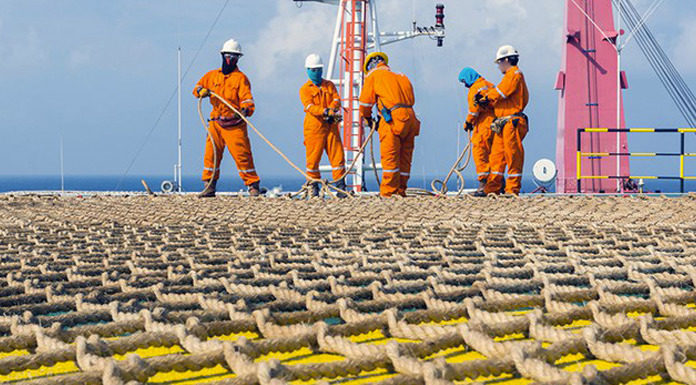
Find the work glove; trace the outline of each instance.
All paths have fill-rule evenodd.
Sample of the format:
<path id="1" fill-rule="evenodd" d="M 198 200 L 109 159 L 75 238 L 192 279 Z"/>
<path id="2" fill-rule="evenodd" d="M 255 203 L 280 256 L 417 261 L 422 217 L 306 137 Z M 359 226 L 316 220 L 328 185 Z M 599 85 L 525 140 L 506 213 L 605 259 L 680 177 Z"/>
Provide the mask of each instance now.
<path id="1" fill-rule="evenodd" d="M 466 122 L 464 128 L 465 131 L 468 132 L 472 132 L 474 129 L 474 127 L 472 123 L 468 122 Z"/>
<path id="2" fill-rule="evenodd" d="M 199 87 L 198 92 L 199 97 L 201 98 L 205 98 L 210 96 L 210 92 L 207 88 Z"/>
<path id="3" fill-rule="evenodd" d="M 248 117 L 249 116 L 249 112 L 248 108 L 241 108 L 240 113 L 241 111 L 241 113 L 244 117 Z"/>
<path id="4" fill-rule="evenodd" d="M 479 93 L 477 93 L 474 98 L 475 100 L 475 104 L 479 105 L 480 106 L 486 106 L 490 104 L 490 100 L 486 97 Z"/>
<path id="5" fill-rule="evenodd" d="M 365 124 L 369 127 L 372 127 L 374 120 L 371 115 L 367 117 L 364 117 Z"/>
<path id="6" fill-rule="evenodd" d="M 343 116 L 342 112 L 340 108 L 337 108 L 333 110 L 332 120 L 334 121 L 331 123 L 338 123 L 343 121 Z"/>
<path id="7" fill-rule="evenodd" d="M 338 108 L 334 109 L 330 109 L 329 112 L 330 121 L 333 123 L 339 122 L 343 120 L 343 115 L 341 114 L 341 110 Z"/>

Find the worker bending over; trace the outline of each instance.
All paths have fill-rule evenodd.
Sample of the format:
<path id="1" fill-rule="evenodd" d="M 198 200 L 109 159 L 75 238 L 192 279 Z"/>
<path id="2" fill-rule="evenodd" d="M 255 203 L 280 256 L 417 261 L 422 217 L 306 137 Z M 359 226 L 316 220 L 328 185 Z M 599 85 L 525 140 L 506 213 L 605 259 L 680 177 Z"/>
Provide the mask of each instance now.
<path id="1" fill-rule="evenodd" d="M 489 155 L 490 155 L 493 138 L 491 129 L 491 125 L 495 118 L 493 110 L 490 106 L 482 106 L 476 100 L 476 95 L 495 87 L 472 68 L 468 67 L 460 71 L 459 81 L 469 88 L 468 97 L 468 113 L 464 127 L 464 131 L 472 132 L 471 140 L 472 148 L 472 152 L 475 164 L 479 186 L 474 196 L 485 196 L 485 189 L 490 173 Z"/>
<path id="2" fill-rule="evenodd" d="M 499 68 L 504 75 L 502 80 L 497 87 L 479 93 L 476 97 L 479 105 L 492 105 L 496 118 L 491 126 L 494 135 L 489 159 L 490 163 L 491 173 L 485 188 L 485 193 L 500 193 L 506 166 L 507 165 L 508 176 L 505 188 L 505 193 L 518 195 L 520 193 L 524 158 L 524 150 L 522 142 L 528 131 L 528 118 L 523 112 L 529 101 L 529 95 L 524 76 L 518 67 L 519 57 L 518 51 L 511 46 L 506 45 L 499 48 L 496 59 Z"/>
<path id="3" fill-rule="evenodd" d="M 216 189 L 223 152 L 226 145 L 234 160 L 240 176 L 247 187 L 251 197 L 260 195 L 259 180 L 255 168 L 245 121 L 222 102 L 216 98 L 211 98 L 212 110 L 209 121 L 208 139 L 206 142 L 202 180 L 207 184 L 205 188 L 198 197 L 215 197 Z M 255 106 L 248 77 L 237 68 L 238 59 L 243 55 L 241 45 L 233 39 L 225 42 L 221 50 L 222 60 L 221 68 L 210 71 L 197 83 L 193 91 L 194 96 L 201 98 L 210 97 L 210 91 L 214 92 L 226 100 L 246 117 L 253 116 Z"/>
<path id="4" fill-rule="evenodd" d="M 394 194 L 405 196 L 410 173 L 415 139 L 420 130 L 420 124 L 413 109 L 415 98 L 412 84 L 405 75 L 392 72 L 388 66 L 388 56 L 380 51 L 371 54 L 366 58 L 364 70 L 367 74 L 360 97 L 360 114 L 370 127 L 373 123 L 372 114 L 372 107 L 376 105 L 381 118 L 378 129 L 380 144 L 381 161 L 383 169 L 383 176 L 380 188 L 380 196 L 389 197 Z"/>
<path id="5" fill-rule="evenodd" d="M 309 79 L 300 89 L 299 94 L 306 114 L 304 121 L 304 144 L 306 148 L 306 171 L 309 176 L 315 179 L 321 179 L 319 165 L 323 152 L 326 151 L 331 165 L 333 178 L 336 182 L 336 187 L 345 191 L 345 164 L 343 148 L 338 128 L 339 123 L 342 119 L 340 98 L 333 82 L 322 78 L 324 65 L 320 55 L 312 54 L 306 58 L 305 65 Z M 310 196 L 319 196 L 319 181 L 311 184 Z M 345 197 L 345 193 L 339 192 L 339 197 Z"/>

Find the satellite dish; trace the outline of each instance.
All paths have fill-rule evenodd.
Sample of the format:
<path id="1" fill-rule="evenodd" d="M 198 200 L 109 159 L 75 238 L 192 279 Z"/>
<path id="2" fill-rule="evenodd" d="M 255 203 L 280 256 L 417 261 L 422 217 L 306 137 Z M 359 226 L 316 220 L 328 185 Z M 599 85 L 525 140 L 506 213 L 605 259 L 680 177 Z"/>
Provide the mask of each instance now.
<path id="1" fill-rule="evenodd" d="M 539 160 L 534 164 L 533 169 L 533 174 L 535 178 L 538 182 L 542 184 L 546 184 L 550 183 L 555 180 L 557 173 L 557 169 L 553 161 L 544 158 Z"/>

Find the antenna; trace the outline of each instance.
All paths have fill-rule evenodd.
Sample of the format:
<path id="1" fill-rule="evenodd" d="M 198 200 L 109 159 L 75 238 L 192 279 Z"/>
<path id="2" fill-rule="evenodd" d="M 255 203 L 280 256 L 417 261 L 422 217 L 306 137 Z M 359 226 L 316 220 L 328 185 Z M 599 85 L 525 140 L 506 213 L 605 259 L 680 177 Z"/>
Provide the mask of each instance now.
<path id="1" fill-rule="evenodd" d="M 178 69 L 177 73 L 178 95 L 178 137 L 177 141 L 178 151 L 178 158 L 177 165 L 175 171 L 175 175 L 176 191 L 180 193 L 183 191 L 182 188 L 182 95 L 181 91 L 182 83 L 181 60 L 181 48 L 179 47 L 177 51 L 177 59 Z"/>
<path id="2" fill-rule="evenodd" d="M 181 49 L 180 46 L 177 50 L 177 100 L 178 104 L 177 117 L 177 162 L 174 166 L 174 177 L 173 181 L 166 180 L 162 181 L 160 187 L 162 192 L 167 193 L 177 192 L 179 193 L 183 192 L 182 185 L 182 97 L 181 93 L 182 81 L 181 56 Z"/>
<path id="3" fill-rule="evenodd" d="M 61 128 L 60 135 L 60 166 L 61 188 L 61 193 L 63 194 L 65 193 L 64 172 L 64 145 L 63 132 Z"/>

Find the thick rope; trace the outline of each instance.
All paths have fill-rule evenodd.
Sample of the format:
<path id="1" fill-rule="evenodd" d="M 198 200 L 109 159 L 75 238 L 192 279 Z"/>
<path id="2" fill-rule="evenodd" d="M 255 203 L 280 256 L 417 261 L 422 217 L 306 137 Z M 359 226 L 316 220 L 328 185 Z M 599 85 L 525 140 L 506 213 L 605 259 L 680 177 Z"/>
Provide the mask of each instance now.
<path id="1" fill-rule="evenodd" d="M 348 192 L 338 188 L 332 185 L 342 179 L 350 173 L 355 166 L 361 155 L 363 154 L 368 143 L 368 140 L 365 140 L 360 149 L 358 155 L 354 159 L 341 177 L 330 181 L 314 178 L 310 176 L 293 162 L 259 130 L 253 124 L 250 120 L 230 103 L 215 92 L 210 91 L 210 96 L 218 99 L 235 113 L 265 142 L 293 168 L 306 178 L 308 182 L 299 193 L 306 191 L 309 187 L 309 183 L 317 183 L 321 184 L 323 193 L 331 190 L 348 195 Z M 367 138 L 371 138 L 374 133 L 377 129 L 377 125 L 374 121 Z M 200 106 L 201 102 L 199 98 L 199 113 L 201 121 L 205 123 Z"/>
<path id="2" fill-rule="evenodd" d="M 434 179 L 431 183 L 432 192 L 439 196 L 443 196 L 447 194 L 448 191 L 447 184 L 453 174 L 457 175 L 459 188 L 457 192 L 456 196 L 460 196 L 463 192 L 465 188 L 465 180 L 462 173 L 468 166 L 471 160 L 473 147 L 471 139 L 472 137 L 472 133 L 468 131 L 468 140 L 467 144 L 443 180 Z M 466 157 L 464 164 L 460 166 L 461 162 Z M 438 183 L 442 187 L 437 188 Z"/>
<path id="3" fill-rule="evenodd" d="M 344 218 L 355 211 L 355 200 L 333 204 L 276 200 L 254 202 L 232 198 L 203 202 L 183 196 L 165 200 L 124 197 L 62 198 L 0 195 L 0 307 L 0 352 L 0 376 L 18 376 L 34 384 L 143 384 L 160 373 L 198 371 L 223 367 L 232 378 L 217 380 L 215 384 L 269 384 L 355 378 L 377 370 L 390 376 L 382 384 L 447 384 L 486 377 L 501 378 L 515 376 L 546 384 L 616 384 L 657 375 L 688 384 L 696 383 L 696 372 L 685 363 L 696 358 L 696 312 L 691 307 L 695 301 L 696 227 L 691 218 L 696 202 L 693 198 L 548 198 L 520 201 L 424 199 L 385 201 L 374 198 L 361 199 L 360 225 L 346 224 Z M 557 361 L 573 353 L 598 362 L 572 373 Z M 65 362 L 77 365 L 76 372 L 29 378 L 32 369 L 55 374 Z M 133 353 L 154 346 L 170 353 L 152 357 Z M 442 358 L 471 353 L 477 358 L 456 364 Z M 294 357 L 325 357 L 323 362 L 298 363 Z M 265 223 L 248 222 L 251 215 L 264 215 Z M 293 358 L 281 362 L 271 356 L 277 352 Z M 546 218 L 536 215 L 542 210 L 553 214 Z"/>

